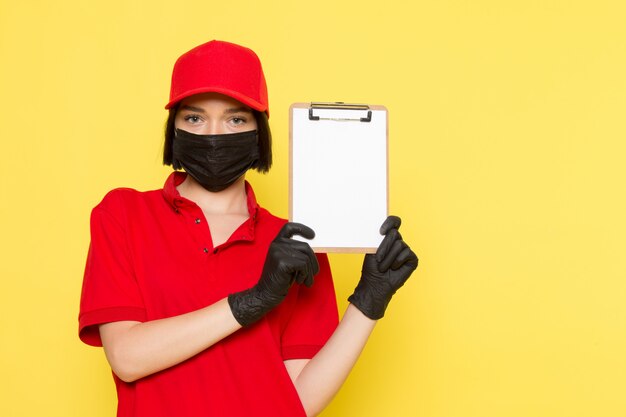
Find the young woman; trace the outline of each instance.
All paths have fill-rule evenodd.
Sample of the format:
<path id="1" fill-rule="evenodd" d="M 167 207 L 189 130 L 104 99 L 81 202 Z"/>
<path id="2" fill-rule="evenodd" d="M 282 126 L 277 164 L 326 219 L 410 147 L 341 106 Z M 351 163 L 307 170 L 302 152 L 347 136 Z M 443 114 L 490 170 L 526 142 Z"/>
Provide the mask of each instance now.
<path id="1" fill-rule="evenodd" d="M 331 401 L 354 365 L 378 319 L 382 318 L 390 298 L 417 266 L 417 258 L 398 233 L 399 218 L 391 216 L 382 225 L 383 240 L 375 255 L 365 255 L 361 277 L 340 323 L 328 259 L 324 254 L 314 254 L 307 243 L 291 239 L 295 234 L 310 239 L 315 233 L 306 226 L 277 218 L 259 206 L 244 173 L 250 168 L 268 172 L 272 162 L 267 91 L 261 64 L 252 50 L 226 42 L 212 41 L 188 51 L 178 59 L 173 70 L 163 162 L 176 168 L 160 190 L 141 192 L 130 189 L 113 189 L 93 211 L 91 218 L 91 243 L 85 272 L 79 318 L 79 338 L 89 345 L 103 346 L 117 386 L 119 417 L 198 416 L 310 416 L 318 414 Z"/>

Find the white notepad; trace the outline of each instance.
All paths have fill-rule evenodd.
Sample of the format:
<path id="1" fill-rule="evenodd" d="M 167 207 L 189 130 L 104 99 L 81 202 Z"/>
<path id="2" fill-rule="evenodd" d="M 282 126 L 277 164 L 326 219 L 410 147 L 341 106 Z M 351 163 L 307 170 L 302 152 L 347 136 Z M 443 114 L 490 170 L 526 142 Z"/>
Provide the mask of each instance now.
<path id="1" fill-rule="evenodd" d="M 316 233 L 316 238 L 308 242 L 316 252 L 374 252 L 383 238 L 378 231 L 388 214 L 388 113 L 384 106 L 348 105 L 341 103 L 295 103 L 290 109 L 290 221 L 302 223 L 312 228 Z"/>

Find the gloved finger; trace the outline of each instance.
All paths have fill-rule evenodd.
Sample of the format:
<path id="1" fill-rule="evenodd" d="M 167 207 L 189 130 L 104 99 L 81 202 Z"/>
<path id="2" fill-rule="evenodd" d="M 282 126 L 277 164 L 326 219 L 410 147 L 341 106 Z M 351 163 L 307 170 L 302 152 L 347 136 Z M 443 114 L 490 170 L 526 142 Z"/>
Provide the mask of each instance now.
<path id="1" fill-rule="evenodd" d="M 313 286 L 315 274 L 316 276 L 319 271 L 319 264 L 317 258 L 309 246 L 309 251 L 307 254 L 308 258 L 307 267 L 307 274 L 304 278 L 301 283 L 309 287 Z"/>
<path id="2" fill-rule="evenodd" d="M 307 274 L 305 278 L 302 283 L 308 287 L 312 287 L 314 280 L 314 276 L 318 274 L 319 270 L 319 264 L 317 258 L 309 246 L 309 250 L 307 254 L 308 258 L 307 266 L 308 266 L 307 270 Z"/>
<path id="3" fill-rule="evenodd" d="M 290 250 L 295 250 L 304 254 L 308 257 L 310 262 L 311 268 L 313 275 L 316 275 L 319 271 L 319 265 L 315 254 L 309 244 L 305 242 L 293 240 L 287 240 Z"/>
<path id="4" fill-rule="evenodd" d="M 391 247 L 383 259 L 378 265 L 379 272 L 384 272 L 388 270 L 396 261 L 397 256 L 407 247 L 406 243 L 400 239 L 395 241 L 394 241 Z"/>
<path id="5" fill-rule="evenodd" d="M 310 287 L 313 285 L 314 281 L 314 274 L 313 274 L 306 276 L 306 278 L 302 282 L 305 286 Z"/>
<path id="6" fill-rule="evenodd" d="M 288 222 L 282 227 L 277 236 L 277 238 L 286 238 L 290 239 L 292 236 L 297 235 L 301 236 L 307 239 L 312 239 L 315 237 L 315 233 L 312 229 L 307 226 L 300 223 Z"/>
<path id="7" fill-rule="evenodd" d="M 386 235 L 390 229 L 397 229 L 401 226 L 401 221 L 400 217 L 391 215 L 392 216 L 388 216 L 381 226 L 379 231 L 381 235 Z"/>
<path id="8" fill-rule="evenodd" d="M 305 284 L 307 283 L 312 284 L 313 272 L 313 266 L 311 263 L 311 259 L 305 254 L 301 252 L 297 251 L 293 251 L 289 260 L 290 270 L 296 282 L 300 284 Z"/>
<path id="9" fill-rule="evenodd" d="M 385 236 L 385 237 L 377 249 L 375 256 L 378 262 L 382 262 L 393 245 L 395 241 L 401 240 L 402 238 L 399 231 L 396 229 L 391 229 Z"/>
<path id="10" fill-rule="evenodd" d="M 397 270 L 390 274 L 389 274 L 393 281 L 391 285 L 398 290 L 408 280 L 414 271 L 417 267 L 417 257 L 414 257 L 412 260 L 405 263 Z"/>
<path id="11" fill-rule="evenodd" d="M 399 270 L 402 266 L 406 265 L 412 269 L 416 269 L 419 261 L 417 255 L 406 245 L 400 253 L 395 259 L 391 266 L 391 270 Z"/>

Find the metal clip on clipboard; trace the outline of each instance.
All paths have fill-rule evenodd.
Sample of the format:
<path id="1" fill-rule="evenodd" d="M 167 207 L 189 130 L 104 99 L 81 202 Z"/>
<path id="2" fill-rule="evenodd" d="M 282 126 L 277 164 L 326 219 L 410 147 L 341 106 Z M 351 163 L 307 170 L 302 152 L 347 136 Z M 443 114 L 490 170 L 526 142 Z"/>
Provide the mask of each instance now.
<path id="1" fill-rule="evenodd" d="M 312 102 L 309 108 L 309 120 L 316 121 L 322 120 L 343 121 L 371 122 L 372 112 L 367 104 L 348 104 L 341 102 L 328 103 L 316 102 Z M 316 116 L 312 113 L 317 109 L 332 110 L 350 110 L 367 111 L 367 117 L 353 118 L 348 118 L 326 117 Z"/>

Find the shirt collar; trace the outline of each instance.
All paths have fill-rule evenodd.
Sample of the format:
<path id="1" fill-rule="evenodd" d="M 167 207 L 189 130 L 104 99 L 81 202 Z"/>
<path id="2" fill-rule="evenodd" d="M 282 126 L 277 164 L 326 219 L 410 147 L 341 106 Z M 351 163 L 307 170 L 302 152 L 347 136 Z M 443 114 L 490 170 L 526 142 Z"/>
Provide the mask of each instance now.
<path id="1" fill-rule="evenodd" d="M 177 212 L 185 207 L 196 206 L 194 202 L 181 196 L 176 187 L 182 183 L 187 178 L 187 173 L 179 171 L 173 171 L 168 177 L 165 183 L 162 191 L 165 199 L 172 207 Z M 247 198 L 247 206 L 250 218 L 255 220 L 259 207 L 253 190 L 250 184 L 245 180 L 245 190 Z"/>

